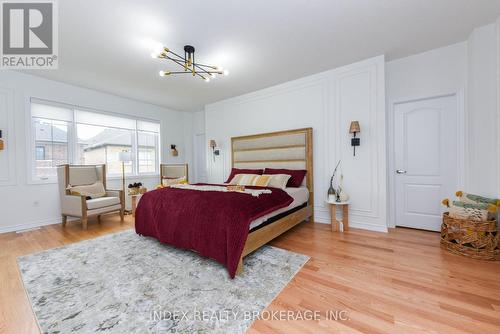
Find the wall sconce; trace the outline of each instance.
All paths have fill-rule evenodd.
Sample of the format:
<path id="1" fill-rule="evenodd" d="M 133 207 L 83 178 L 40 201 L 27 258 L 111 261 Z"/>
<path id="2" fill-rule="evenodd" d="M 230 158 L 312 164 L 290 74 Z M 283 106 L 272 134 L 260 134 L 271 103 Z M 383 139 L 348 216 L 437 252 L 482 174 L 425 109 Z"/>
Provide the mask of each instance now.
<path id="1" fill-rule="evenodd" d="M 172 144 L 171 147 L 171 152 L 172 156 L 177 157 L 178 155 L 178 150 L 176 149 L 176 145 Z"/>
<path id="2" fill-rule="evenodd" d="M 215 157 L 220 155 L 220 151 L 217 147 L 216 141 L 214 140 L 210 140 L 209 143 L 209 147 L 212 149 L 213 153 L 213 157 L 215 163 Z"/>
<path id="3" fill-rule="evenodd" d="M 3 150 L 4 150 L 4 143 L 2 134 L 2 130 L 0 130 L 0 151 Z"/>
<path id="4" fill-rule="evenodd" d="M 355 152 L 356 146 L 360 146 L 360 138 L 356 138 L 356 135 L 359 131 L 360 133 L 360 126 L 358 121 L 351 121 L 349 133 L 351 133 L 353 134 L 353 138 L 351 140 L 351 146 L 353 146 L 353 150 L 354 156 L 356 155 Z"/>

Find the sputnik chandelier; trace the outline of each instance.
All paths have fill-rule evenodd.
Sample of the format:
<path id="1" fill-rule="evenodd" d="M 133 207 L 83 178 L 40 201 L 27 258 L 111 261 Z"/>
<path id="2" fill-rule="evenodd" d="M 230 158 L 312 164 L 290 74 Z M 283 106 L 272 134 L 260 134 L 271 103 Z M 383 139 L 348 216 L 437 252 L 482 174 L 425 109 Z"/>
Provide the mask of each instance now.
<path id="1" fill-rule="evenodd" d="M 159 74 L 162 77 L 180 74 L 190 74 L 194 77 L 197 76 L 207 82 L 209 82 L 211 78 L 214 78 L 218 75 L 228 75 L 229 71 L 217 66 L 203 64 L 195 62 L 195 48 L 190 45 L 184 45 L 184 57 L 176 53 L 165 47 L 164 46 L 160 52 L 151 53 L 152 58 L 156 58 L 170 60 L 183 68 L 183 70 L 177 71 L 160 71 Z"/>

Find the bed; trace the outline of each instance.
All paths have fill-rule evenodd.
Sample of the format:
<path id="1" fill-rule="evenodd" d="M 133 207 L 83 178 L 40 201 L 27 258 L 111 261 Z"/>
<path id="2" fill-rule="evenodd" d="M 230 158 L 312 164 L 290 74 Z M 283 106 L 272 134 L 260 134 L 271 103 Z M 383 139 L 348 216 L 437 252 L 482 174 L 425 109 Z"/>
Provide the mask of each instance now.
<path id="1" fill-rule="evenodd" d="M 136 232 L 141 235 L 154 237 L 162 242 L 179 247 L 193 250 L 204 256 L 210 257 L 225 265 L 231 277 L 243 272 L 243 258 L 278 236 L 304 221 L 312 220 L 314 203 L 313 186 L 313 157 L 312 128 L 298 129 L 231 138 L 231 167 L 241 169 L 278 168 L 306 170 L 306 175 L 300 187 L 281 189 L 274 188 L 248 187 L 247 192 L 260 192 L 257 196 L 232 192 L 223 192 L 225 185 L 197 185 L 197 190 L 176 188 L 162 189 L 147 193 L 143 196 L 136 213 Z M 220 187 L 219 191 L 212 191 L 211 187 Z M 199 190 L 205 187 L 207 191 Z"/>

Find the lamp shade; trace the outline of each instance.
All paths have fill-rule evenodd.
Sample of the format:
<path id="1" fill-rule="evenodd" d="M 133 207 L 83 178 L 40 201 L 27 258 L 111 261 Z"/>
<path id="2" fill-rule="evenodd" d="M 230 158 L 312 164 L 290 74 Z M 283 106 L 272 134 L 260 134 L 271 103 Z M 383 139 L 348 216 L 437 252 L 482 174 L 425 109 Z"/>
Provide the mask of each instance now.
<path id="1" fill-rule="evenodd" d="M 350 125 L 350 128 L 349 133 L 356 133 L 360 132 L 360 126 L 358 121 L 352 121 Z"/>
<path id="2" fill-rule="evenodd" d="M 214 140 L 210 140 L 209 143 L 209 147 L 213 149 L 214 148 L 217 146 L 216 143 L 216 141 Z"/>
<path id="3" fill-rule="evenodd" d="M 121 162 L 128 162 L 132 161 L 132 157 L 130 152 L 126 151 L 122 151 L 124 152 L 119 152 L 119 159 L 117 159 Z"/>

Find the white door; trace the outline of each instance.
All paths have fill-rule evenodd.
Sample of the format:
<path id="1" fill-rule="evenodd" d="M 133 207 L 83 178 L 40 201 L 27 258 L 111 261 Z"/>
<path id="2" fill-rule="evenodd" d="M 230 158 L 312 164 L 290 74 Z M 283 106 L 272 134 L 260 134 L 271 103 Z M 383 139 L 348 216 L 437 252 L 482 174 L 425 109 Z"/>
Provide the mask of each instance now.
<path id="1" fill-rule="evenodd" d="M 194 159 L 195 167 L 195 178 L 196 178 L 195 182 L 207 182 L 207 169 L 206 156 L 206 152 L 208 145 L 206 138 L 205 134 L 196 134 L 195 137 L 195 155 Z"/>
<path id="2" fill-rule="evenodd" d="M 441 202 L 443 198 L 451 198 L 457 189 L 459 181 L 458 174 L 458 127 L 457 123 L 458 117 L 457 96 L 453 95 L 395 104 L 395 171 L 395 195 L 396 225 L 428 230 L 439 231 L 443 209 Z"/>

